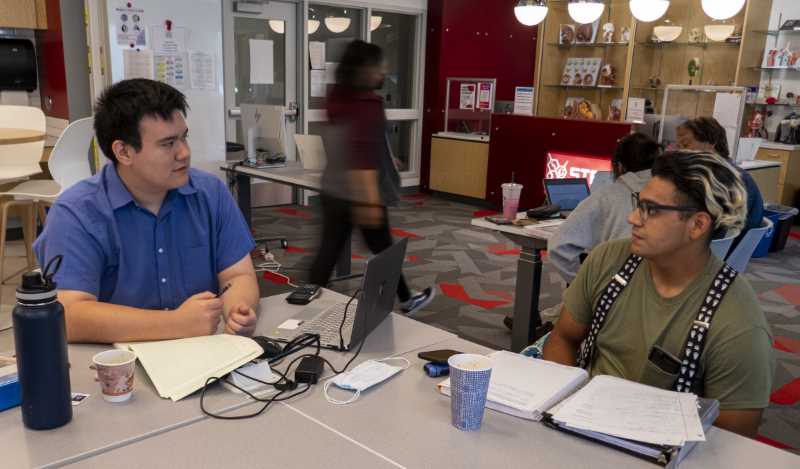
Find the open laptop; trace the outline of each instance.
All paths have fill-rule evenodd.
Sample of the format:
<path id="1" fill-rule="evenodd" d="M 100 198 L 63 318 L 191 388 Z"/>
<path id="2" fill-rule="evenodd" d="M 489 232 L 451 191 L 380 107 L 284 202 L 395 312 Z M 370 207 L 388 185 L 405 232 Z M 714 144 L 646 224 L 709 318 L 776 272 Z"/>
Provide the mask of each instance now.
<path id="1" fill-rule="evenodd" d="M 549 204 L 555 204 L 559 206 L 561 210 L 561 216 L 565 218 L 576 208 L 579 203 L 588 197 L 590 193 L 588 183 L 586 179 L 545 179 L 544 184 L 547 197 Z"/>
<path id="2" fill-rule="evenodd" d="M 343 351 L 349 350 L 356 346 L 384 320 L 393 309 L 408 239 L 403 239 L 368 260 L 362 282 L 360 299 L 353 300 L 348 309 L 342 334 L 344 350 L 339 332 L 347 301 L 332 305 L 312 302 L 291 319 L 303 321 L 298 328 L 293 330 L 277 329 L 270 335 L 273 339 L 287 342 L 304 333 L 319 334 L 322 347 Z"/>

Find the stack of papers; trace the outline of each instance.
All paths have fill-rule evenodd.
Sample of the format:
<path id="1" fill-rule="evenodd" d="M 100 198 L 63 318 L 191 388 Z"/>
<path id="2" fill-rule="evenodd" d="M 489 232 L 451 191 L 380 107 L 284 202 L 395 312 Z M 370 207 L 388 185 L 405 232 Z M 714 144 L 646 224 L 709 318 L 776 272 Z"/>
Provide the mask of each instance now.
<path id="1" fill-rule="evenodd" d="M 588 373 L 580 368 L 570 367 L 547 361 L 534 359 L 506 351 L 497 351 L 488 355 L 492 362 L 492 371 L 488 393 L 486 407 L 495 410 L 527 419 L 539 421 L 546 411 L 584 384 L 588 379 Z M 450 380 L 448 379 L 437 385 L 441 394 L 450 395 Z"/>
<path id="2" fill-rule="evenodd" d="M 118 348 L 127 349 L 135 353 L 162 398 L 168 398 L 177 401 L 202 388 L 210 377 L 222 377 L 259 356 L 263 353 L 263 348 L 250 338 L 226 334 L 164 341 L 114 344 Z"/>
<path id="3" fill-rule="evenodd" d="M 580 390 L 550 412 L 554 421 L 571 429 L 604 434 L 644 443 L 667 446 L 682 447 L 686 442 L 705 441 L 705 435 L 698 411 L 698 401 L 695 395 L 664 390 L 610 376 L 598 376 Z"/>

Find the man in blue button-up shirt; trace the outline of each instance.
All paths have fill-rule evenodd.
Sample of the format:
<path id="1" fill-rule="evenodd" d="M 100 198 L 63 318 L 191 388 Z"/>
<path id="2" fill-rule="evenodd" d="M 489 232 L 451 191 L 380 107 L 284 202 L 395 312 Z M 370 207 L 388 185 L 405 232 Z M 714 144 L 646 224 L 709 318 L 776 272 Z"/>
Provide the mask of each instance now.
<path id="1" fill-rule="evenodd" d="M 63 263 L 56 277 L 60 300 L 65 307 L 68 339 L 72 342 L 113 342 L 169 339 L 213 334 L 222 320 L 228 333 L 251 335 L 256 325 L 259 290 L 250 253 L 255 244 L 240 211 L 222 181 L 210 174 L 190 168 L 190 150 L 187 142 L 186 103 L 184 95 L 166 84 L 142 79 L 121 81 L 104 92 L 95 109 L 95 131 L 98 144 L 111 161 L 96 175 L 73 186 L 61 195 L 50 211 L 45 229 L 33 247 L 42 266 L 56 255 L 63 255 Z"/>

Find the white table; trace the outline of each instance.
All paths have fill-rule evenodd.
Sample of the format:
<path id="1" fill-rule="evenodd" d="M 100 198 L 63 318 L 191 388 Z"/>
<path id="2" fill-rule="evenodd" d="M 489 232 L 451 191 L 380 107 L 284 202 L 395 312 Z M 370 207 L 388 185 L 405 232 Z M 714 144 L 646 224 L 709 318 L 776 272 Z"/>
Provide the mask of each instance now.
<path id="1" fill-rule="evenodd" d="M 322 186 L 322 172 L 317 170 L 305 170 L 299 162 L 288 162 L 285 166 L 272 168 L 258 169 L 238 164 L 221 166 L 220 169 L 234 175 L 237 195 L 237 203 L 244 216 L 248 226 L 252 227 L 251 180 L 256 179 L 269 181 L 290 186 L 293 190 L 293 202 L 298 203 L 300 199 L 299 191 L 303 189 L 319 192 Z M 344 277 L 351 274 L 351 242 L 346 242 L 336 266 L 336 277 Z"/>
<path id="2" fill-rule="evenodd" d="M 547 249 L 547 242 L 557 228 L 564 221 L 559 219 L 544 221 L 536 225 L 523 228 L 512 225 L 497 225 L 483 218 L 476 218 L 471 221 L 471 225 L 500 232 L 510 240 L 521 247 L 518 263 L 513 318 L 512 339 L 511 350 L 518 352 L 533 342 L 536 336 L 536 329 L 542 325 L 539 309 L 539 300 L 541 285 L 542 262 L 541 251 Z"/>
<path id="3" fill-rule="evenodd" d="M 73 408 L 73 420 L 62 428 L 46 431 L 27 430 L 23 425 L 19 406 L 0 413 L 0 467 L 9 468 L 41 466 L 50 467 L 78 461 L 121 447 L 204 421 L 208 418 L 199 409 L 199 392 L 177 402 L 161 399 L 141 366 L 137 365 L 134 396 L 127 404 L 109 404 L 102 400 L 92 372 L 88 367 L 94 354 L 111 346 L 71 345 L 69 349 L 70 371 L 72 391 L 93 394 L 82 405 Z M 370 334 L 355 364 L 367 359 L 402 354 L 454 338 L 454 335 L 393 313 Z M 267 333 L 304 307 L 286 304 L 284 294 L 262 299 L 257 335 Z M 207 408 L 216 413 L 231 412 L 253 403 L 243 395 L 233 394 L 217 386 L 209 390 L 206 399 Z M 325 351 L 325 355 L 339 368 L 353 355 Z M 326 289 L 317 301 L 332 303 L 349 298 Z M 216 452 L 220 448 L 211 446 Z"/>
<path id="4" fill-rule="evenodd" d="M 356 403 L 346 406 L 335 406 L 325 401 L 320 387 L 292 402 L 277 405 L 255 419 L 232 423 L 207 420 L 169 433 L 135 443 L 82 462 L 78 467 L 150 467 L 157 468 L 188 467 L 197 468 L 228 467 L 381 468 L 385 467 L 414 468 L 620 468 L 651 469 L 657 466 L 615 450 L 552 430 L 541 424 L 487 409 L 480 432 L 461 432 L 450 425 L 450 400 L 438 393 L 434 386 L 443 378 L 429 378 L 424 374 L 415 350 L 404 355 L 413 365 L 381 385 L 364 393 Z M 798 467 L 800 458 L 714 427 L 707 435 L 708 441 L 698 446 L 681 467 L 691 469 L 727 469 L 759 467 L 781 468 Z M 492 350 L 461 339 L 450 339 L 431 347 L 486 354 Z"/>

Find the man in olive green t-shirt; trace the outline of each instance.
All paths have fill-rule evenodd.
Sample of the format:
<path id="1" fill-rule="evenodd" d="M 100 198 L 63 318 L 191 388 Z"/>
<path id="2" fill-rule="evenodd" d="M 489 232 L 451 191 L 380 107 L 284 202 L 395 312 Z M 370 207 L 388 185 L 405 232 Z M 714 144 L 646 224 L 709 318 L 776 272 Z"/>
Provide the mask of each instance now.
<path id="1" fill-rule="evenodd" d="M 679 359 L 691 327 L 715 277 L 724 264 L 710 253 L 709 243 L 715 232 L 741 230 L 746 214 L 746 192 L 735 170 L 718 156 L 707 153 L 674 152 L 661 155 L 654 166 L 652 180 L 634 199 L 634 209 L 629 217 L 633 238 L 609 242 L 593 250 L 567 291 L 561 316 L 544 349 L 544 359 L 575 366 L 580 345 L 588 334 L 596 306 L 607 286 L 632 253 L 644 259 L 608 313 L 596 340 L 592 358 L 588 364 L 591 375 L 611 375 L 670 390 L 678 377 L 649 358 L 654 346 Z M 755 437 L 763 409 L 768 406 L 774 367 L 771 334 L 754 292 L 745 278 L 740 274 L 728 289 L 712 319 L 704 350 L 699 359 L 699 393 L 704 397 L 720 400 L 721 410 L 715 425 L 748 436 Z"/>

